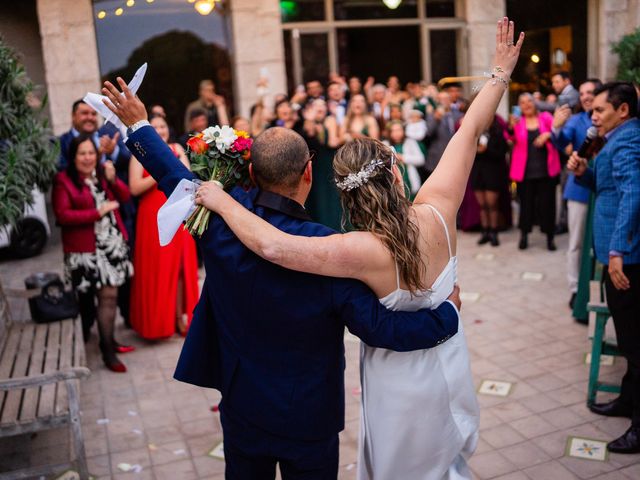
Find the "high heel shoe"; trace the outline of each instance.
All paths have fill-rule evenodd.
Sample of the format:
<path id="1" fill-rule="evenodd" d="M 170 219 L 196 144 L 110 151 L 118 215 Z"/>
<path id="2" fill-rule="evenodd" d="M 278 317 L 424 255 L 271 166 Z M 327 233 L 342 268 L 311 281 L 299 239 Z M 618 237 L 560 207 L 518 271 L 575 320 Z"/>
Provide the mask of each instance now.
<path id="1" fill-rule="evenodd" d="M 108 348 L 101 344 L 100 348 L 102 352 L 102 358 L 105 365 L 108 369 L 114 372 L 119 373 L 123 373 L 127 372 L 126 366 L 119 360 L 115 354 L 115 351 Z"/>
<path id="2" fill-rule="evenodd" d="M 176 319 L 176 332 L 180 334 L 182 337 L 186 337 L 188 330 L 188 315 L 183 313 L 180 317 Z"/>
<path id="3" fill-rule="evenodd" d="M 482 234 L 480 238 L 477 242 L 478 245 L 482 245 L 487 243 L 490 242 L 490 235 L 489 230 L 485 229 L 483 229 Z"/>
<path id="4" fill-rule="evenodd" d="M 493 230 L 490 230 L 488 235 L 489 237 L 489 241 L 492 247 L 496 247 L 500 245 L 500 244 L 497 231 L 495 229 L 491 229 Z"/>
<path id="5" fill-rule="evenodd" d="M 554 236 L 552 235 L 548 235 L 547 238 L 547 249 L 550 251 L 555 251 L 558 249 L 557 248 L 554 242 Z"/>
<path id="6" fill-rule="evenodd" d="M 136 350 L 136 347 L 128 345 L 123 345 L 116 342 L 115 341 L 115 346 L 114 348 L 116 353 L 118 353 L 122 354 L 132 352 Z"/>
<path id="7" fill-rule="evenodd" d="M 528 248 L 528 239 L 526 234 L 522 234 L 521 238 L 520 239 L 518 247 L 520 250 L 524 250 Z"/>

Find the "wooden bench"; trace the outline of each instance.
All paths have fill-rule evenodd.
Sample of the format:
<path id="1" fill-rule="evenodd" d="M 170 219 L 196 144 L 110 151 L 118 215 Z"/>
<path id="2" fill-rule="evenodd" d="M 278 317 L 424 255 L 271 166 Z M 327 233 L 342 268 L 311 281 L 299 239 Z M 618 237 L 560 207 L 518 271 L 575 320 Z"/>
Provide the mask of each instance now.
<path id="1" fill-rule="evenodd" d="M 40 431 L 70 424 L 76 461 L 57 465 L 38 466 L 0 474 L 0 479 L 30 478 L 35 476 L 51 474 L 72 467 L 75 462 L 80 478 L 89 479 L 81 427 L 79 405 L 79 379 L 89 377 L 90 371 L 86 368 L 83 338 L 80 319 L 70 319 L 44 324 L 13 322 L 5 295 L 0 284 L 0 438 Z"/>

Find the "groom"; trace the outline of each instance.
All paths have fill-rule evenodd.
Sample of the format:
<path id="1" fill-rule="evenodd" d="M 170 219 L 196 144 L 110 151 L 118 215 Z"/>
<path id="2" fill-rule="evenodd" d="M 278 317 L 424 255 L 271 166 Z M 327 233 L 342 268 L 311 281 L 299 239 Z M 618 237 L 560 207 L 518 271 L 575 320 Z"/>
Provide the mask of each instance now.
<path id="1" fill-rule="evenodd" d="M 446 302 L 436 310 L 412 313 L 387 311 L 371 291 L 359 281 L 326 277 L 290 271 L 265 261 L 244 247 L 219 216 L 212 216 L 209 226 L 199 241 L 207 273 L 202 292 L 175 374 L 175 379 L 222 391 L 220 407 L 227 479 L 275 479 L 275 466 L 279 463 L 283 479 L 336 479 L 338 467 L 338 434 L 344 427 L 344 325 L 369 345 L 401 351 L 431 348 L 457 333 L 458 313 L 452 302 Z M 283 128 L 271 128 L 255 139 L 251 152 L 254 178 L 259 187 L 246 192 L 238 187 L 231 192 L 235 199 L 276 227 L 294 235 L 323 236 L 335 233 L 326 227 L 311 222 L 303 206 L 311 186 L 311 162 L 306 144 L 297 133 Z M 127 146 L 168 196 L 182 178 L 195 179 L 148 124 L 145 107 L 139 99 L 131 95 L 123 81 L 118 78 L 124 97 L 107 81 L 103 90 L 113 104 L 108 106 L 129 128 Z"/>

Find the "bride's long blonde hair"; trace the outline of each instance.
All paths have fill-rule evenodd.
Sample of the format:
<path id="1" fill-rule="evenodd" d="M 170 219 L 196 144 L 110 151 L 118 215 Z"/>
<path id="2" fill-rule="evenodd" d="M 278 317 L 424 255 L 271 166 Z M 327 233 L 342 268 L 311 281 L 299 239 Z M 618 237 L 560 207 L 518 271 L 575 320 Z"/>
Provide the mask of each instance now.
<path id="1" fill-rule="evenodd" d="M 425 289 L 424 281 L 426 269 L 419 247 L 420 235 L 416 220 L 413 216 L 410 202 L 403 194 L 403 187 L 396 184 L 396 178 L 392 170 L 395 154 L 391 149 L 378 140 L 367 138 L 359 138 L 349 142 L 337 151 L 333 163 L 336 182 L 342 182 L 350 174 L 358 173 L 373 161 L 378 160 L 382 162 L 370 175 L 367 182 L 352 190 L 339 189 L 343 211 L 343 228 L 349 223 L 358 230 L 368 231 L 379 237 L 388 249 L 396 263 L 400 275 L 410 291 L 414 292 Z"/>

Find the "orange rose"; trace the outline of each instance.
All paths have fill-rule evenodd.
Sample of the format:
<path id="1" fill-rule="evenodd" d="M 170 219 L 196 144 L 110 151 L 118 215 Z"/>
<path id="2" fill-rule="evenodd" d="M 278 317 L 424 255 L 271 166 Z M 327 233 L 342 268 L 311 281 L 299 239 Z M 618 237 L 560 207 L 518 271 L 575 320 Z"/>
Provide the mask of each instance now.
<path id="1" fill-rule="evenodd" d="M 209 145 L 205 141 L 201 139 L 201 135 L 199 136 L 197 135 L 192 137 L 187 141 L 187 145 L 191 151 L 197 154 L 201 154 L 206 152 L 209 148 Z"/>

